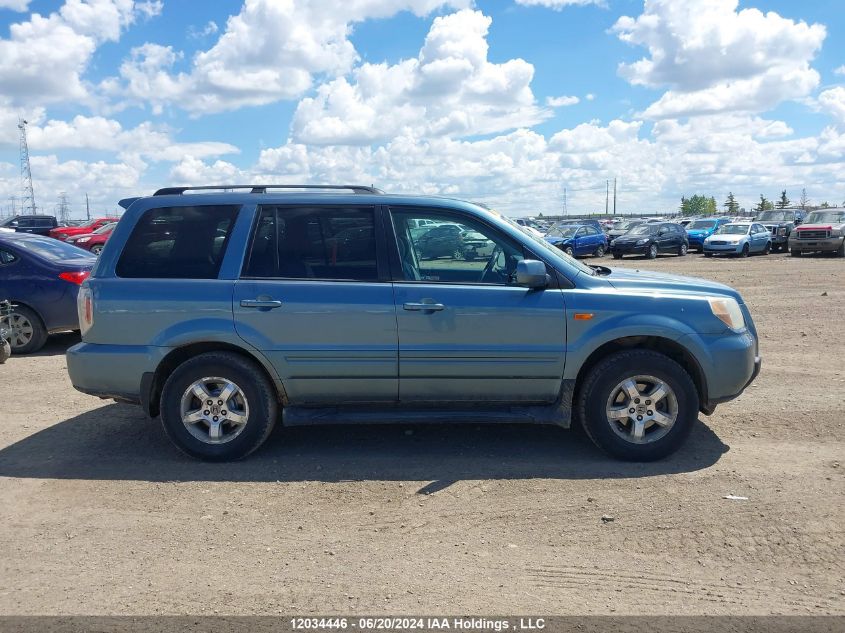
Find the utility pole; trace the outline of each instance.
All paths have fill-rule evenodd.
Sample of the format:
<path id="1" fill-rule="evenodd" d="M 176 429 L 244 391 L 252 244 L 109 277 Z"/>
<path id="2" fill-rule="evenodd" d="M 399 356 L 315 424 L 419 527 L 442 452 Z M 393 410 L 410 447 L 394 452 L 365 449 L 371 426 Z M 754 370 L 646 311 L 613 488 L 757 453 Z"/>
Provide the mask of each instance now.
<path id="1" fill-rule="evenodd" d="M 617 190 L 617 180 L 615 176 L 614 179 L 614 183 L 613 204 L 613 214 L 615 217 L 616 213 Z"/>
<path id="2" fill-rule="evenodd" d="M 28 208 L 33 215 L 37 212 L 35 201 L 28 147 L 26 132 L 26 126 L 28 122 L 22 118 L 19 118 L 18 127 L 20 131 L 20 158 L 21 176 L 23 191 L 22 210 L 25 214 Z"/>
<path id="3" fill-rule="evenodd" d="M 87 220 L 91 219 L 90 213 L 90 209 L 88 195 L 86 192 L 85 196 L 86 202 L 86 216 Z"/>
<path id="4" fill-rule="evenodd" d="M 609 180 L 606 180 L 606 196 L 605 215 L 609 214 L 608 213 L 609 197 Z"/>
<path id="5" fill-rule="evenodd" d="M 564 188 L 563 203 L 563 214 L 567 216 L 567 190 L 568 189 Z"/>

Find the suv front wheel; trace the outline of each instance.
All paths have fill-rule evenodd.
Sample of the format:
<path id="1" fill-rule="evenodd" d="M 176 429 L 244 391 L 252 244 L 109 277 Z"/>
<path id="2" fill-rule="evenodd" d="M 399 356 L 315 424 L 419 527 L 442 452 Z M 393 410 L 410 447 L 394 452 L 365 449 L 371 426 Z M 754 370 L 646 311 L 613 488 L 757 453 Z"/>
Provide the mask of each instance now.
<path id="1" fill-rule="evenodd" d="M 256 364 L 240 355 L 227 352 L 211 352 L 196 356 L 179 365 L 167 380 L 162 391 L 160 406 L 162 422 L 166 434 L 181 451 L 193 457 L 209 461 L 227 461 L 243 458 L 258 448 L 268 437 L 279 414 L 275 388 Z"/>
<path id="2" fill-rule="evenodd" d="M 631 350 L 610 355 L 591 369 L 584 380 L 577 403 L 576 413 L 585 431 L 597 446 L 614 457 L 632 461 L 650 461 L 662 458 L 676 451 L 687 437 L 698 415 L 699 399 L 694 383 L 686 371 L 675 361 L 662 354 L 648 350 Z"/>

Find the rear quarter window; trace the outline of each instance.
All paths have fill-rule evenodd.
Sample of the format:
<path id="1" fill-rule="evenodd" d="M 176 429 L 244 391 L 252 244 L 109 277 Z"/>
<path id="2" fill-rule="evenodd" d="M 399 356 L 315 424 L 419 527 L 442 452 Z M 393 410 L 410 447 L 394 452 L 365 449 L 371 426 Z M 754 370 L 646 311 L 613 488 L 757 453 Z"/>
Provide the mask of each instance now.
<path id="1" fill-rule="evenodd" d="M 138 221 L 124 247 L 115 270 L 117 276 L 125 278 L 165 278 L 210 279 L 217 278 L 236 217 L 240 206 L 206 205 L 155 208 L 147 210 Z"/>

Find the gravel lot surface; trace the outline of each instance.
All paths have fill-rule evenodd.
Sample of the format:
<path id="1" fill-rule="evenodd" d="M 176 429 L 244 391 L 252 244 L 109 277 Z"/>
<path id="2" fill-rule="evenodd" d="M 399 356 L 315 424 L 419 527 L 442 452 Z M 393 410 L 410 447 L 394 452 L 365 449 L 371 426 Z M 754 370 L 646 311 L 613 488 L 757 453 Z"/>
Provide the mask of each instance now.
<path id="1" fill-rule="evenodd" d="M 650 261 L 624 259 L 620 265 L 714 278 L 742 290 L 761 335 L 763 370 L 756 383 L 739 399 L 702 418 L 685 448 L 669 460 L 647 465 L 618 463 L 600 454 L 580 431 L 518 426 L 424 426 L 278 429 L 260 452 L 242 463 L 211 465 L 188 460 L 170 446 L 157 421 L 147 420 L 139 408 L 102 401 L 73 391 L 65 372 L 64 350 L 76 340 L 72 335 L 57 336 L 39 356 L 13 358 L 0 369 L 3 417 L 0 458 L 0 614 L 302 614 L 312 612 L 351 614 L 423 613 L 650 614 L 845 614 L 845 486 L 845 260 L 826 257 L 797 259 L 782 255 L 728 261 L 694 255 Z M 732 493 L 748 500 L 723 499 Z"/>

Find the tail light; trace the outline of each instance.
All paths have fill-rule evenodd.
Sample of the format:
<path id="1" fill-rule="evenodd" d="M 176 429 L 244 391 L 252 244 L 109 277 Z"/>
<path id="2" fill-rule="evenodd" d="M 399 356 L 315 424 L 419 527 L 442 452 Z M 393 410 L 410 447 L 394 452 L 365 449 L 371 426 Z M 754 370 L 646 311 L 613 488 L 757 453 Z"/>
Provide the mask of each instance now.
<path id="1" fill-rule="evenodd" d="M 78 317 L 81 335 L 85 335 L 88 330 L 92 327 L 94 315 L 93 300 L 93 292 L 88 286 L 80 288 L 77 299 L 77 307 Z"/>
<path id="2" fill-rule="evenodd" d="M 91 271 L 71 271 L 67 272 L 63 272 L 59 274 L 59 278 L 74 284 L 79 285 L 89 277 Z"/>

